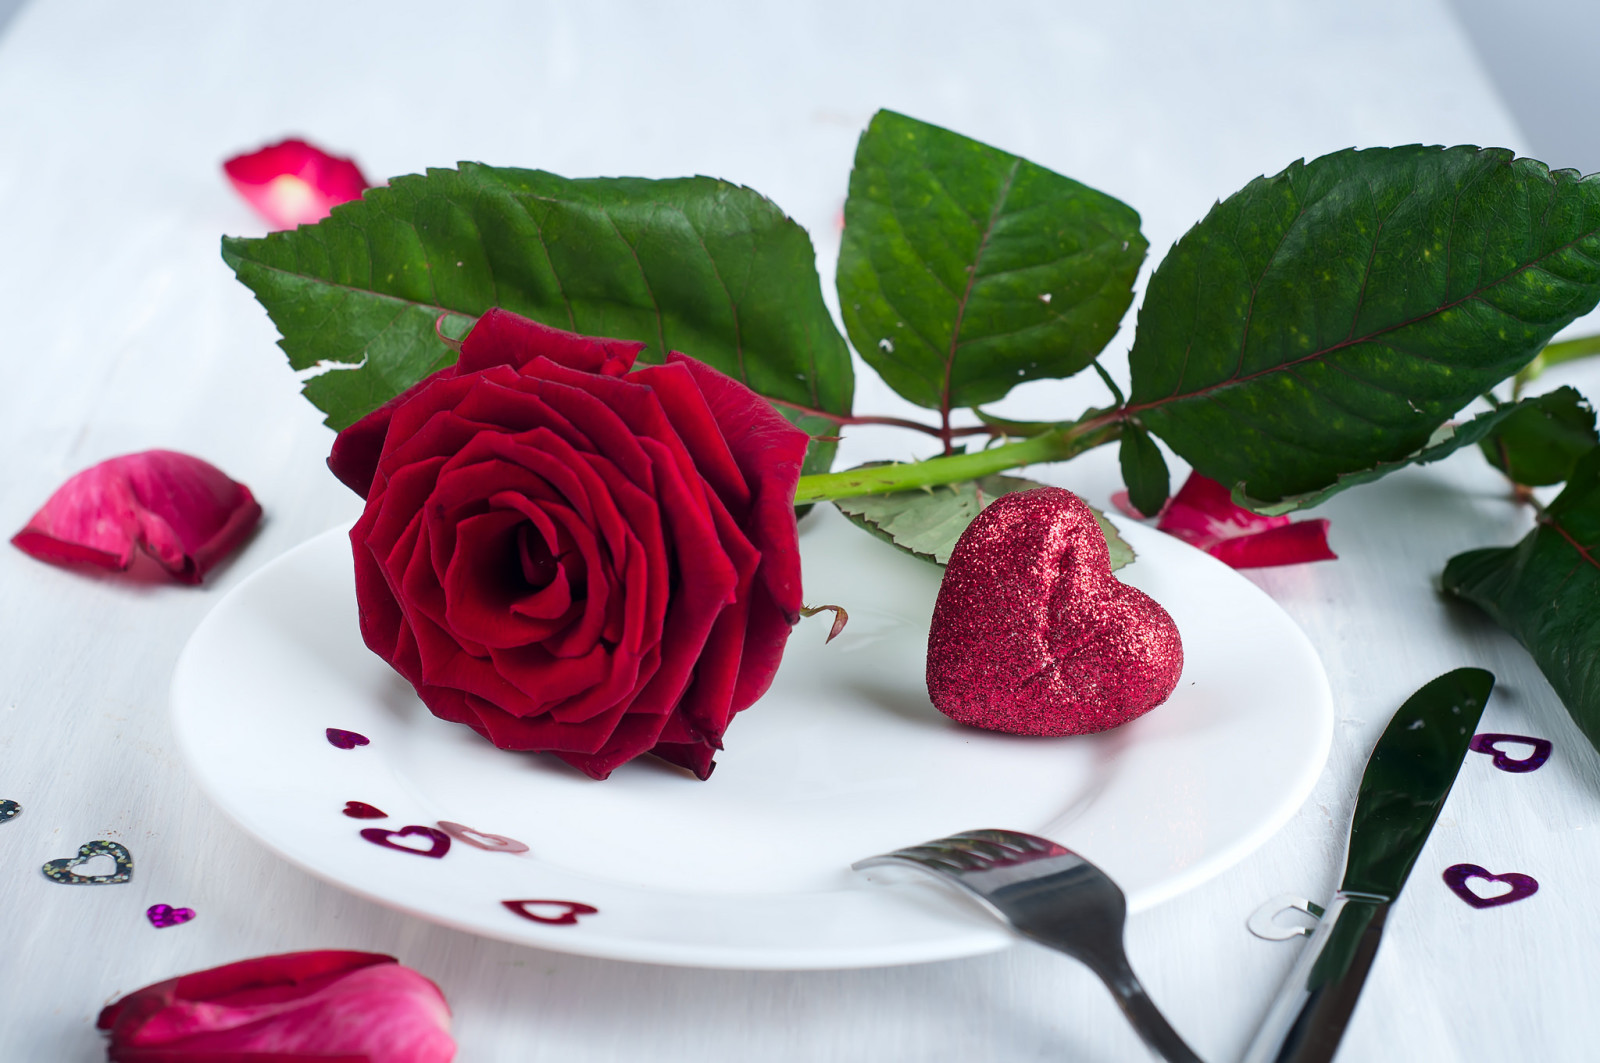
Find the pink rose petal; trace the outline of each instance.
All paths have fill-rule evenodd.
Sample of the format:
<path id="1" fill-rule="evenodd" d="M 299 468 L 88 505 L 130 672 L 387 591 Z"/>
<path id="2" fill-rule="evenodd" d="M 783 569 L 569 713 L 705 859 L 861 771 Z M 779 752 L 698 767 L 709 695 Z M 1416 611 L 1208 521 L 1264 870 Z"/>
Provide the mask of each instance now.
<path id="1" fill-rule="evenodd" d="M 299 953 L 249 960 L 183 976 L 138 990 L 105 1008 L 96 1024 L 109 1036 L 108 1057 L 115 1063 L 158 1063 L 182 1060 L 294 1061 L 333 1060 L 372 1063 L 449 1063 L 455 1052 L 447 1004 L 434 983 L 388 957 L 371 954 L 326 951 Z"/>
<path id="2" fill-rule="evenodd" d="M 226 161 L 223 169 L 238 192 L 275 228 L 284 229 L 316 222 L 327 216 L 334 205 L 360 198 L 369 183 L 352 159 L 332 156 L 303 140 L 290 139 Z"/>
<path id="3" fill-rule="evenodd" d="M 137 547 L 153 558 L 175 579 L 192 585 L 247 538 L 262 513 L 249 489 L 200 459 L 173 451 L 154 450 L 110 459 L 71 477 L 12 539 L 13 544 L 35 558 L 54 564 L 85 563 L 116 571 L 128 569 Z"/>

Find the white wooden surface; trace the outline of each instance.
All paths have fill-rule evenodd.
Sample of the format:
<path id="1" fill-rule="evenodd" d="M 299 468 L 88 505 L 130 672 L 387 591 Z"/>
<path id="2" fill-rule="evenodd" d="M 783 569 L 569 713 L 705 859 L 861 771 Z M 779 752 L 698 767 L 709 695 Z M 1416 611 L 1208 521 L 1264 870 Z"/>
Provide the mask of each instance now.
<path id="1" fill-rule="evenodd" d="M 192 786 L 174 753 L 164 702 L 172 662 L 199 618 L 241 577 L 312 533 L 354 516 L 358 503 L 321 466 L 331 438 L 283 365 L 269 320 L 218 259 L 218 235 L 262 231 L 217 170 L 224 156 L 294 132 L 355 155 L 373 178 L 471 159 L 578 175 L 715 173 L 762 189 L 814 232 L 827 289 L 854 138 L 877 106 L 890 106 L 983 138 L 1118 195 L 1141 210 L 1155 258 L 1213 202 L 1258 173 L 1347 145 L 1474 142 L 1524 146 L 1440 1 L 1040 3 L 500 3 L 125 4 L 32 0 L 0 41 L 0 319 L 9 327 L 0 398 L 0 529 L 15 530 L 70 472 L 114 454 L 164 445 L 205 456 L 254 488 L 269 516 L 245 552 L 201 590 L 68 574 L 0 548 L 0 794 L 26 806 L 0 837 L 0 1060 L 84 1062 L 102 1057 L 92 1018 L 115 995 L 182 971 L 278 950 L 345 946 L 393 952 L 440 982 L 455 1009 L 461 1060 L 1133 1060 L 1145 1058 L 1098 984 L 1069 961 L 1028 946 L 980 959 L 885 970 L 792 974 L 681 970 L 581 959 L 481 940 L 369 905 L 288 866 L 223 821 Z M 1472 755 L 1397 911 L 1341 1055 L 1341 1060 L 1592 1059 L 1600 1030 L 1593 1007 L 1600 766 L 1522 651 L 1479 616 L 1442 600 L 1434 581 L 1452 552 L 1515 539 L 1526 525 L 1480 460 L 1467 454 L 1440 468 L 1405 473 L 1327 504 L 1340 561 L 1255 574 L 1320 648 L 1341 713 L 1328 770 L 1295 820 L 1240 867 L 1129 924 L 1129 951 L 1158 1003 L 1207 1060 L 1237 1059 L 1296 950 L 1250 937 L 1243 920 L 1261 900 L 1287 889 L 1321 897 L 1334 886 L 1359 769 L 1389 714 L 1419 683 L 1457 664 L 1484 664 L 1502 679 L 1483 728 L 1543 735 L 1557 744 L 1543 771 L 1509 776 Z M 130 846 L 139 872 L 125 888 L 64 888 L 44 880 L 37 867 L 97 836 Z M 1474 912 L 1441 886 L 1439 871 L 1462 860 L 1536 875 L 1542 891 L 1515 906 Z M 1029 386 L 1008 408 L 1068 415 L 1101 397 L 1094 382 Z M 1113 455 L 1098 453 L 1047 474 L 1102 503 L 1115 484 Z M 900 436 L 859 434 L 843 458 L 911 454 Z M 141 913 L 157 901 L 196 908 L 194 923 L 157 932 Z M 879 384 L 862 381 L 861 411 L 900 412 Z M 1600 394 L 1596 374 L 1567 377 Z"/>

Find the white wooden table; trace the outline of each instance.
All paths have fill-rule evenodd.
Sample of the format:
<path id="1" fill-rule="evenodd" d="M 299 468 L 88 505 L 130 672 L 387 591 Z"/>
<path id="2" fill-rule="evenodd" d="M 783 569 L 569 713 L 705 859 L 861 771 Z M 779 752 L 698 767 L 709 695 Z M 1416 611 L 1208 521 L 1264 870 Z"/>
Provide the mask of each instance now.
<path id="1" fill-rule="evenodd" d="M 247 573 L 359 507 L 321 466 L 331 437 L 283 364 L 270 322 L 217 256 L 219 234 L 263 231 L 218 172 L 223 157 L 296 132 L 356 156 L 372 178 L 470 159 L 572 174 L 718 174 L 765 191 L 814 233 L 828 291 L 854 138 L 878 106 L 892 107 L 984 139 L 1122 197 L 1142 212 L 1154 259 L 1212 204 L 1257 174 L 1340 147 L 1417 142 L 1522 144 L 1440 0 L 1214 4 L 958 3 L 416 3 L 122 4 L 32 0 L 0 41 L 0 318 L 8 327 L 0 400 L 0 527 L 11 533 L 68 474 L 111 455 L 160 446 L 198 453 L 252 486 L 268 512 L 257 538 L 201 590 L 68 574 L 0 548 L 0 794 L 27 809 L 0 832 L 0 1060 L 82 1063 L 102 1057 L 93 1016 L 118 993 L 188 970 L 274 951 L 341 946 L 392 952 L 439 982 L 455 1009 L 461 1060 L 1133 1060 L 1146 1058 L 1097 982 L 1069 961 L 1030 946 L 983 958 L 891 969 L 789 974 L 675 969 L 578 958 L 474 938 L 355 899 L 276 858 L 212 811 L 177 760 L 166 714 L 167 681 L 178 651 L 205 612 Z M 1297 817 L 1255 854 L 1209 883 L 1130 922 L 1131 958 L 1174 1024 L 1207 1060 L 1237 1059 L 1296 951 L 1249 936 L 1243 922 L 1260 901 L 1288 889 L 1320 898 L 1334 887 L 1359 770 L 1389 714 L 1421 682 L 1457 664 L 1483 664 L 1501 677 L 1482 729 L 1546 736 L 1556 752 L 1539 773 L 1512 777 L 1471 756 L 1395 915 L 1340 1057 L 1345 1060 L 1584 1059 L 1600 1052 L 1600 1012 L 1592 1007 L 1600 929 L 1590 914 L 1600 869 L 1600 765 L 1522 650 L 1480 616 L 1442 600 L 1434 581 L 1452 552 L 1516 539 L 1527 525 L 1485 464 L 1467 454 L 1439 468 L 1403 473 L 1326 505 L 1340 561 L 1253 574 L 1308 632 L 1330 672 L 1339 715 L 1329 767 Z M 92 837 L 122 839 L 140 862 L 136 882 L 119 889 L 59 888 L 37 869 Z M 1461 861 L 1536 875 L 1542 891 L 1516 906 L 1474 912 L 1442 887 L 1440 870 Z M 1101 397 L 1093 382 L 1029 386 L 1007 409 L 1069 415 Z M 1102 503 L 1116 485 L 1113 454 L 1097 453 L 1046 475 Z M 153 931 L 141 913 L 161 901 L 195 907 L 200 918 L 181 929 Z M 904 412 L 878 383 L 862 379 L 859 410 Z M 890 437 L 858 434 L 841 458 L 882 457 Z M 1562 376 L 1600 395 L 1600 374 Z"/>

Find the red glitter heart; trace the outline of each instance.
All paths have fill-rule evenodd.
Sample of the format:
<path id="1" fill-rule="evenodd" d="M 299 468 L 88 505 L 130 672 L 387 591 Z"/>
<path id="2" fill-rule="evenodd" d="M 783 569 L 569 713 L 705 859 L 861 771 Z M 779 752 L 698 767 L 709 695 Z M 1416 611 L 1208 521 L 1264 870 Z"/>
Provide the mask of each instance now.
<path id="1" fill-rule="evenodd" d="M 400 851 L 433 858 L 442 858 L 450 850 L 451 838 L 443 832 L 426 826 L 410 825 L 396 831 L 392 831 L 381 828 L 365 828 L 359 832 L 362 837 L 372 843 Z M 433 845 L 428 849 L 420 849 L 407 845 L 398 843 L 394 839 L 409 836 L 417 836 L 430 839 Z"/>
<path id="2" fill-rule="evenodd" d="M 364 802 L 352 800 L 347 802 L 342 811 L 347 817 L 362 819 L 368 819 L 387 818 L 387 813 L 376 807 Z"/>
<path id="3" fill-rule="evenodd" d="M 514 913 L 528 920 L 549 925 L 571 925 L 576 923 L 580 915 L 596 914 L 598 909 L 590 905 L 571 901 L 538 899 L 502 900 L 502 905 Z M 563 910 L 559 916 L 550 916 L 538 914 L 528 909 L 529 905 L 546 906 Z"/>
<path id="4" fill-rule="evenodd" d="M 1183 662 L 1181 639 L 1171 616 L 1155 601 L 1112 576 L 1108 549 L 1094 514 L 1076 495 L 1056 487 L 1004 495 L 984 510 L 963 533 L 950 558 L 931 622 L 926 679 L 933 704 L 949 717 L 971 726 L 1017 734 L 1055 736 L 1098 732 L 1123 724 L 1163 702 L 1177 685 Z"/>

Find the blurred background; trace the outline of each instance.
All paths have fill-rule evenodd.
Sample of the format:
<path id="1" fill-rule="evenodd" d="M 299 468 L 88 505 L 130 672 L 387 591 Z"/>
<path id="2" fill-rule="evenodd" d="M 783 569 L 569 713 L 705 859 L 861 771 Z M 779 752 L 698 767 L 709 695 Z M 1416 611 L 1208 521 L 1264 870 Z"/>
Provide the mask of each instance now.
<path id="1" fill-rule="evenodd" d="M 1600 5 L 1590 0 L 1447 0 L 1479 59 L 1525 136 L 1529 154 L 1555 165 L 1576 168 L 1586 174 L 1600 171 L 1600 85 L 1593 76 L 1593 42 L 1600 39 Z M 27 0 L 0 0 L 0 34 L 27 4 Z"/>

